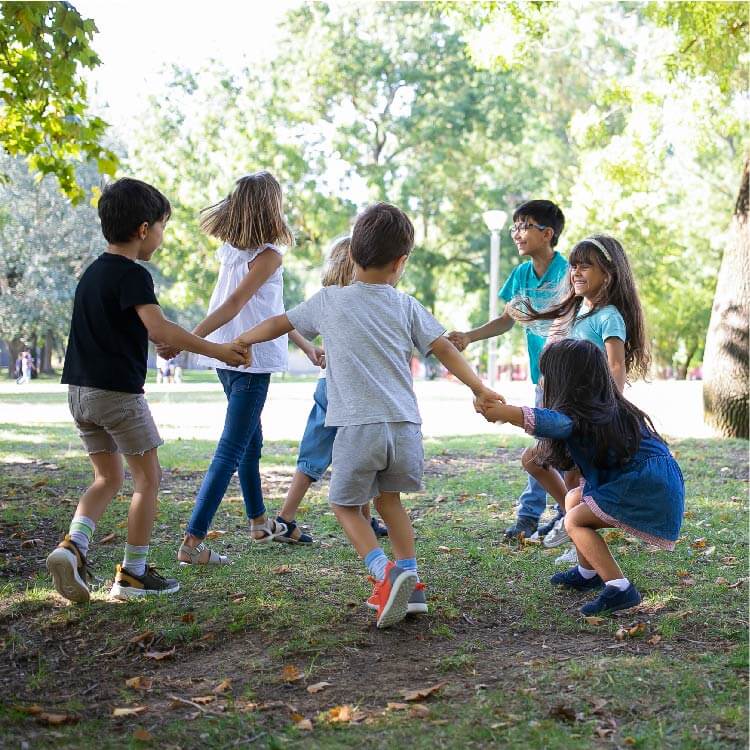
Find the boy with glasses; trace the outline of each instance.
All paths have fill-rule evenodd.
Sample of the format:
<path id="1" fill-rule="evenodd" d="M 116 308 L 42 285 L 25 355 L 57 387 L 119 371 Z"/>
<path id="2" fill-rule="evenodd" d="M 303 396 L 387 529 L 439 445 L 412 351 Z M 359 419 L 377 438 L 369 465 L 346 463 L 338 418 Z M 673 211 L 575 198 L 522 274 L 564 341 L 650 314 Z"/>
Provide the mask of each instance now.
<path id="1" fill-rule="evenodd" d="M 447 337 L 462 352 L 469 344 L 506 333 L 512 328 L 514 323 L 507 306 L 513 299 L 520 296 L 530 300 L 535 309 L 544 309 L 552 302 L 562 281 L 566 278 L 569 270 L 567 261 L 554 249 L 564 228 L 565 220 L 562 210 L 549 200 L 533 200 L 522 204 L 514 211 L 510 234 L 521 257 L 532 262 L 522 262 L 514 269 L 498 294 L 507 305 L 501 316 L 473 330 L 466 332 L 453 331 Z M 507 538 L 529 537 L 537 531 L 538 522 L 546 507 L 546 493 L 538 482 L 529 475 L 527 485 L 520 497 L 517 522 L 504 532 Z M 538 385 L 539 375 L 539 359 L 546 338 L 526 327 L 527 348 L 529 356 L 531 380 L 536 386 L 536 405 L 541 406 L 541 390 Z M 540 536 L 552 527 L 553 521 L 539 529 Z"/>

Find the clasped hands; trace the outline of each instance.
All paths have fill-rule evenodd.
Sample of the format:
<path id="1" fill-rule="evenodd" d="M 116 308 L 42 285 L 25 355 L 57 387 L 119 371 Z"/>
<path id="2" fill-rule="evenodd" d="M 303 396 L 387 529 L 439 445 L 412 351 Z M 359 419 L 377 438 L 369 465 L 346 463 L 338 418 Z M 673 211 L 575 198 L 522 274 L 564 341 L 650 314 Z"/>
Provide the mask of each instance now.
<path id="1" fill-rule="evenodd" d="M 497 411 L 496 406 L 503 405 L 507 402 L 504 397 L 488 388 L 483 387 L 480 391 L 475 392 L 475 397 L 473 403 L 475 411 L 483 416 L 489 422 L 503 421 Z"/>

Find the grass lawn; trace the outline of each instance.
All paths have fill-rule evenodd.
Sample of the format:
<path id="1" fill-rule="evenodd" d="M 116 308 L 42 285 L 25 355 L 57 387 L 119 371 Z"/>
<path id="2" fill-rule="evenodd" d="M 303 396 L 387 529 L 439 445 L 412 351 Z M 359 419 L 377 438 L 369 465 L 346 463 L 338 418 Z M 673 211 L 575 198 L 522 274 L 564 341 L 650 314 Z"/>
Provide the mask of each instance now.
<path id="1" fill-rule="evenodd" d="M 430 748 L 734 748 L 747 746 L 747 489 L 747 445 L 740 441 L 685 440 L 672 444 L 687 481 L 687 516 L 675 553 L 656 551 L 618 532 L 606 532 L 625 570 L 645 596 L 638 610 L 594 623 L 583 621 L 576 610 L 587 597 L 551 590 L 547 582 L 560 549 L 504 543 L 501 530 L 514 518 L 513 502 L 524 484 L 518 457 L 527 440 L 488 436 L 427 441 L 426 491 L 407 497 L 418 537 L 418 557 L 432 612 L 379 632 L 363 603 L 370 590 L 362 566 L 345 540 L 326 504 L 326 482 L 308 497 L 299 516 L 319 541 L 313 548 L 249 544 L 239 487 L 234 479 L 217 515 L 212 547 L 234 559 L 232 567 L 177 570 L 174 554 L 214 444 L 206 441 L 173 441 L 160 452 L 165 473 L 151 560 L 182 582 L 180 593 L 156 601 L 111 603 L 106 595 L 122 551 L 128 495 L 118 496 L 97 528 L 92 557 L 95 572 L 104 579 L 88 605 L 71 607 L 53 592 L 43 559 L 64 532 L 90 471 L 72 427 L 0 425 L 0 747 L 205 748 Z M 266 444 L 262 465 L 268 507 L 277 509 L 295 465 L 296 442 Z M 439 687 L 427 695 L 405 695 L 405 691 Z"/>

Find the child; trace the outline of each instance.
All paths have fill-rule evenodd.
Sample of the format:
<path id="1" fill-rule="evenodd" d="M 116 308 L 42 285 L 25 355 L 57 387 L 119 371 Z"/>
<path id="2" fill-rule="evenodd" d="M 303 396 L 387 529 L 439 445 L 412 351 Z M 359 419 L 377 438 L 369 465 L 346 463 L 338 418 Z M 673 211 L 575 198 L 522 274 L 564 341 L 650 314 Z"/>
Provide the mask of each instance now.
<path id="1" fill-rule="evenodd" d="M 175 592 L 180 587 L 175 580 L 162 577 L 147 562 L 151 531 L 156 512 L 161 473 L 156 450 L 162 443 L 143 393 L 147 367 L 148 338 L 217 358 L 236 366 L 246 361 L 246 353 L 235 344 L 213 344 L 193 335 L 164 318 L 155 295 L 150 273 L 135 260 L 148 261 L 159 247 L 171 210 L 169 202 L 158 190 L 139 180 L 123 178 L 104 188 L 97 208 L 108 247 L 85 271 L 77 286 L 62 381 L 68 385 L 69 407 L 94 470 L 94 481 L 79 500 L 68 534 L 46 560 L 57 592 L 74 603 L 90 600 L 87 565 L 88 549 L 96 524 L 124 481 L 121 453 L 125 455 L 135 486 L 128 516 L 128 533 L 123 564 L 118 566 L 111 595 L 120 598 Z"/>
<path id="2" fill-rule="evenodd" d="M 338 428 L 333 448 L 329 498 L 339 522 L 376 582 L 368 603 L 375 606 L 377 627 L 388 627 L 406 616 L 409 602 L 426 604 L 418 579 L 413 532 L 408 514 L 401 504 L 400 493 L 421 489 L 423 454 L 418 407 L 412 385 L 409 363 L 414 347 L 425 355 L 431 351 L 450 371 L 471 388 L 480 404 L 487 404 L 494 398 L 443 333 L 444 329 L 414 298 L 395 290 L 414 243 L 414 227 L 406 215 L 395 206 L 378 202 L 362 212 L 354 225 L 350 249 L 355 266 L 354 282 L 347 287 L 328 286 L 285 315 L 276 316 L 243 334 L 237 343 L 256 345 L 295 329 L 308 339 L 322 334 L 326 348 L 328 406 L 325 425 Z M 360 509 L 374 497 L 377 510 L 387 524 L 397 564 L 388 560 Z"/>
<path id="3" fill-rule="evenodd" d="M 202 211 L 201 229 L 224 242 L 217 252 L 221 265 L 216 285 L 209 304 L 209 315 L 193 330 L 197 335 L 225 343 L 233 341 L 241 332 L 267 318 L 283 312 L 282 252 L 277 245 L 293 245 L 293 236 L 284 219 L 281 186 L 269 172 L 261 171 L 238 179 L 234 190 L 222 201 Z M 223 432 L 198 494 L 177 559 L 181 565 L 207 565 L 227 564 L 229 559 L 207 548 L 203 542 L 233 474 L 238 471 L 252 542 L 265 543 L 288 530 L 284 524 L 268 518 L 263 499 L 259 467 L 262 443 L 261 413 L 266 399 L 271 373 L 287 370 L 287 340 L 283 337 L 257 347 L 252 367 L 243 370 L 208 359 L 208 365 L 214 366 L 227 398 L 227 410 Z M 317 350 L 295 333 L 294 339 L 313 362 L 317 363 Z M 165 355 L 174 356 L 169 350 Z"/>
<path id="4" fill-rule="evenodd" d="M 519 296 L 527 297 L 540 309 L 548 306 L 558 292 L 560 284 L 568 275 L 568 263 L 555 249 L 564 227 L 565 220 L 562 210 L 549 200 L 533 200 L 522 204 L 514 212 L 510 234 L 522 259 L 531 259 L 516 266 L 498 294 L 507 305 L 501 316 L 470 332 L 451 332 L 448 337 L 461 352 L 468 344 L 506 333 L 513 327 L 515 321 L 508 303 Z M 530 474 L 527 485 L 520 497 L 516 523 L 504 531 L 507 538 L 529 537 L 537 531 L 538 522 L 546 507 L 546 491 Z M 541 392 L 538 386 L 539 371 L 538 360 L 545 342 L 544 335 L 527 327 L 526 337 L 531 379 L 536 386 L 535 403 L 540 404 Z M 552 527 L 552 522 L 539 530 L 540 534 Z"/>
<path id="5" fill-rule="evenodd" d="M 622 573 L 597 529 L 619 527 L 651 544 L 672 550 L 679 534 L 684 508 L 684 482 L 679 468 L 648 416 L 625 399 L 613 378 L 604 353 L 593 343 L 584 339 L 565 339 L 548 345 L 542 353 L 540 367 L 543 383 L 543 409 L 498 404 L 480 409 L 488 421 L 510 422 L 542 440 L 539 446 L 539 458 L 561 470 L 577 465 L 583 477 L 578 488 L 569 491 L 565 497 L 566 512 L 565 525 L 578 553 L 578 565 L 565 572 L 553 575 L 550 583 L 582 591 L 604 589 L 598 597 L 580 609 L 584 616 L 630 608 L 640 603 L 641 597 L 635 587 Z"/>
<path id="6" fill-rule="evenodd" d="M 274 541 L 300 544 L 313 544 L 313 538 L 300 530 L 296 523 L 295 517 L 300 504 L 312 483 L 319 480 L 331 464 L 336 427 L 325 427 L 327 399 L 325 368 L 321 369 L 314 396 L 314 405 L 309 415 L 303 437 L 300 443 L 297 467 L 288 491 L 284 504 L 276 520 L 287 525 L 287 533 L 275 537 Z M 322 286 L 347 286 L 354 278 L 354 266 L 350 253 L 350 237 L 344 237 L 334 242 L 329 254 L 322 280 Z M 387 536 L 387 529 L 374 518 L 370 518 L 369 504 L 361 506 L 363 513 L 370 522 L 376 536 Z"/>
<path id="7" fill-rule="evenodd" d="M 642 377 L 647 373 L 650 363 L 649 347 L 645 332 L 644 318 L 632 270 L 621 244 L 615 238 L 604 235 L 593 235 L 576 244 L 569 257 L 570 273 L 570 291 L 560 302 L 543 311 L 536 311 L 528 297 L 515 306 L 511 313 L 521 322 L 533 326 L 553 321 L 548 340 L 555 340 L 564 337 L 591 341 L 605 353 L 613 377 L 621 392 L 628 376 Z M 539 465 L 534 448 L 524 451 L 522 465 L 563 508 L 563 500 L 568 490 L 578 485 L 578 478 L 574 476 L 563 482 L 558 472 Z M 561 515 L 544 539 L 544 545 L 551 548 L 569 541 Z"/>

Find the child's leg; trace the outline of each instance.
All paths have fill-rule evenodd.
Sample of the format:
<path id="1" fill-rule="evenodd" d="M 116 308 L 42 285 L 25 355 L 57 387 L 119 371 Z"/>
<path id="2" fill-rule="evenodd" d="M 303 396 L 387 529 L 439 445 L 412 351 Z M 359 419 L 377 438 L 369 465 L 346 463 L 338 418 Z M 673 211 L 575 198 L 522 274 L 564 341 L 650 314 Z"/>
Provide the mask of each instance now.
<path id="1" fill-rule="evenodd" d="M 299 506 L 313 482 L 313 479 L 303 472 L 297 469 L 293 477 L 286 496 L 284 503 L 278 514 L 284 521 L 291 521 L 295 519 Z"/>
<path id="2" fill-rule="evenodd" d="M 534 447 L 525 450 L 521 457 L 523 467 L 546 491 L 551 496 L 555 499 L 559 506 L 563 507 L 565 495 L 567 490 L 564 482 L 558 472 L 552 469 L 543 467 L 536 463 L 537 449 Z"/>
<path id="3" fill-rule="evenodd" d="M 585 504 L 580 502 L 571 507 L 566 514 L 565 524 L 568 532 L 578 551 L 579 564 L 582 568 L 596 571 L 604 582 L 624 579 L 621 569 L 615 561 L 606 543 L 595 530 L 610 527 L 606 523 L 601 521 Z"/>
<path id="4" fill-rule="evenodd" d="M 394 554 L 397 560 L 411 559 L 415 558 L 415 546 L 413 529 L 410 517 L 401 503 L 400 492 L 382 492 L 374 501 L 375 507 L 387 525 Z"/>
<path id="5" fill-rule="evenodd" d="M 365 519 L 366 519 L 371 522 L 371 518 L 370 503 L 368 503 L 362 506 L 361 507 L 361 512 Z"/>
<path id="6" fill-rule="evenodd" d="M 145 570 L 149 543 L 156 514 L 158 494 L 161 478 L 161 470 L 158 459 L 157 449 L 153 448 L 142 455 L 126 455 L 126 459 L 131 472 L 134 484 L 134 489 L 128 515 L 128 535 L 123 566 L 136 575 L 142 575 Z"/>

